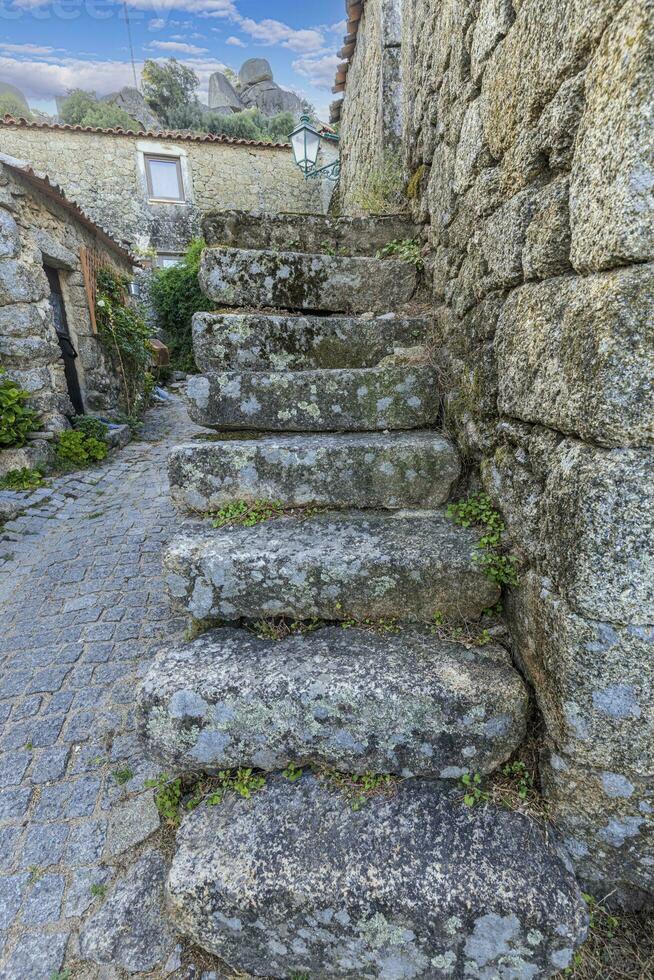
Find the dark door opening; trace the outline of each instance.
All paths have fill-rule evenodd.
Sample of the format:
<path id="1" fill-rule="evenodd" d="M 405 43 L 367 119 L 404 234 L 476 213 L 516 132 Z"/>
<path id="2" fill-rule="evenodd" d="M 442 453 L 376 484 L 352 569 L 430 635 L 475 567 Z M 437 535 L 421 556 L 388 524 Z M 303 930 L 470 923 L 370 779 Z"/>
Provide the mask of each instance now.
<path id="1" fill-rule="evenodd" d="M 50 286 L 50 302 L 53 313 L 54 321 L 64 364 L 65 375 L 69 397 L 76 414 L 84 414 L 84 407 L 77 370 L 75 362 L 78 356 L 71 339 L 66 314 L 59 274 L 56 268 L 45 265 L 44 269 Z"/>

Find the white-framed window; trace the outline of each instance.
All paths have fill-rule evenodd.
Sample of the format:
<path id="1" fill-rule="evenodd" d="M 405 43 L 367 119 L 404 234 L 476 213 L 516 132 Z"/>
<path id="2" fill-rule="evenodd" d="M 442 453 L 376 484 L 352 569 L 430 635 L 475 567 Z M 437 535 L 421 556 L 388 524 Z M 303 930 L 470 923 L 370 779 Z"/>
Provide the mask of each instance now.
<path id="1" fill-rule="evenodd" d="M 185 195 L 181 161 L 179 157 L 167 156 L 145 153 L 144 160 L 148 194 L 149 200 L 176 203 L 185 203 Z"/>
<path id="2" fill-rule="evenodd" d="M 170 268 L 179 265 L 182 260 L 183 256 L 177 253 L 162 253 L 157 253 L 155 260 L 155 266 L 161 268 Z"/>

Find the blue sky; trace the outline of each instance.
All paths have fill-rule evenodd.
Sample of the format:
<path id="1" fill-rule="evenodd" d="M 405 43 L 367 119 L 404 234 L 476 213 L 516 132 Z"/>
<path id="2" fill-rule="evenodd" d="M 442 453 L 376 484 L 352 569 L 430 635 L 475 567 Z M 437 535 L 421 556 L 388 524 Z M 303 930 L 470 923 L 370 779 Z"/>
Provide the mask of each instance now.
<path id="1" fill-rule="evenodd" d="M 163 59 L 173 56 L 194 68 L 201 81 L 200 96 L 205 101 L 209 74 L 227 65 L 237 70 L 248 57 L 266 57 L 271 63 L 277 83 L 310 99 L 324 120 L 332 96 L 330 91 L 345 29 L 344 0 L 310 0 L 301 4 L 294 0 L 127 0 L 138 73 L 145 58 Z M 0 0 L 0 80 L 16 84 L 26 95 L 32 107 L 54 112 L 54 95 L 64 95 L 71 87 L 80 87 L 106 94 L 134 81 L 121 0 Z"/>

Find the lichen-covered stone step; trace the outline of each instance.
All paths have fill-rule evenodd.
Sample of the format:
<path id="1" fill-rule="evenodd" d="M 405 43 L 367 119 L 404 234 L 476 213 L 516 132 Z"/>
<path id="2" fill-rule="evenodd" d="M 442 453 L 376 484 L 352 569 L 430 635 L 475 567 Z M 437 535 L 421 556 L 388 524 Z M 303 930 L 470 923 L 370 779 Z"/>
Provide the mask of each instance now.
<path id="1" fill-rule="evenodd" d="M 271 307 L 281 309 L 353 313 L 360 312 L 385 312 L 399 309 L 410 301 L 416 292 L 419 277 L 415 265 L 397 260 L 355 257 L 343 257 L 293 252 L 257 251 L 218 247 L 205 249 L 202 255 L 199 278 L 202 291 L 218 305 L 259 309 Z"/>
<path id="2" fill-rule="evenodd" d="M 168 906 L 175 926 L 185 936 L 245 974 L 278 978 L 308 974 L 312 980 L 440 980 L 444 978 L 546 978 L 565 970 L 588 931 L 588 914 L 579 887 L 552 834 L 523 814 L 490 806 L 468 809 L 461 802 L 461 793 L 437 781 L 406 780 L 392 793 L 373 798 L 357 810 L 346 796 L 315 776 L 306 775 L 294 783 L 278 775 L 248 800 L 233 798 L 218 806 L 201 805 L 183 821 L 167 885 Z"/>
<path id="3" fill-rule="evenodd" d="M 439 410 L 439 398 L 433 370 L 425 365 L 404 366 L 379 368 L 306 371 L 246 372 L 226 372 L 190 377 L 187 387 L 188 412 L 195 423 L 208 427 L 268 431 L 366 431 L 421 428 L 436 424 Z"/>
<path id="4" fill-rule="evenodd" d="M 200 620 L 208 618 L 234 620 L 246 617 L 287 616 L 295 619 L 356 620 L 398 618 L 416 621 L 430 621 L 435 613 L 475 620 L 499 599 L 500 589 L 487 578 L 474 556 L 479 537 L 476 531 L 457 527 L 443 512 L 390 516 L 352 512 L 347 514 L 329 513 L 310 518 L 286 517 L 249 527 L 234 527 L 180 536 L 171 543 L 164 557 L 168 590 L 176 606 Z"/>
<path id="5" fill-rule="evenodd" d="M 360 630 L 329 627 L 304 636 L 291 636 L 279 642 L 261 639 L 242 629 L 218 629 L 157 657 L 143 683 L 139 694 L 139 730 L 149 750 L 172 772 L 199 770 L 214 774 L 227 768 L 246 766 L 272 771 L 313 763 L 355 773 L 374 772 L 456 779 L 472 770 L 486 775 L 507 760 L 525 736 L 528 693 L 506 650 L 494 644 L 475 650 L 425 634 L 412 632 L 378 635 Z"/>
<path id="6" fill-rule="evenodd" d="M 185 509 L 204 512 L 218 509 L 235 499 L 253 502 L 261 499 L 278 501 L 285 507 L 313 505 L 336 507 L 377 508 L 435 507 L 444 502 L 460 473 L 459 455 L 450 441 L 436 432 L 392 432 L 388 433 L 360 433 L 281 435 L 257 439 L 198 442 L 177 446 L 170 455 L 168 464 L 171 495 L 176 504 Z"/>
<path id="7" fill-rule="evenodd" d="M 269 370 L 311 370 L 323 368 L 360 368 L 373 367 L 397 348 L 411 347 L 424 343 L 429 327 L 429 317 L 405 317 L 391 312 L 378 316 L 306 316 L 298 315 L 197 313 L 193 319 L 193 345 L 195 360 L 201 372 L 232 370 L 264 371 Z"/>

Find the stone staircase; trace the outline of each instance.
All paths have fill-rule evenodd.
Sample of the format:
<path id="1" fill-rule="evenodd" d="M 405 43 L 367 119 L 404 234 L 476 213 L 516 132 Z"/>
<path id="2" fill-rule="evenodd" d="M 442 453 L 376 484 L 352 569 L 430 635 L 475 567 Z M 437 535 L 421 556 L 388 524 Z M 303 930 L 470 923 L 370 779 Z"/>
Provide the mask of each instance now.
<path id="1" fill-rule="evenodd" d="M 188 405 L 193 421 L 216 430 L 216 438 L 182 445 L 171 454 L 169 473 L 172 496 L 180 508 L 208 515 L 241 500 L 255 509 L 267 500 L 273 518 L 250 526 L 212 527 L 174 539 L 164 559 L 171 602 L 196 620 L 223 624 L 181 647 L 162 651 L 144 681 L 139 700 L 139 729 L 152 753 L 172 773 L 217 775 L 243 766 L 268 773 L 266 785 L 249 799 L 230 794 L 219 807 L 203 804 L 185 818 L 168 882 L 169 909 L 181 932 L 237 969 L 256 976 L 330 978 L 548 977 L 567 966 L 586 929 L 586 910 L 565 856 L 544 829 L 521 814 L 489 806 L 471 810 L 462 804 L 459 780 L 465 773 L 491 774 L 513 754 L 525 737 L 529 695 L 505 648 L 494 642 L 476 648 L 443 639 L 430 627 L 435 615 L 476 622 L 501 594 L 474 559 L 479 532 L 455 526 L 443 508 L 461 474 L 456 447 L 438 430 L 439 402 L 436 380 L 421 347 L 429 317 L 416 311 L 417 269 L 400 261 L 353 255 L 227 247 L 211 242 L 202 259 L 201 283 L 219 311 L 195 317 L 194 348 L 202 374 L 188 382 Z M 283 639 L 266 638 L 265 622 L 281 617 L 295 626 Z M 367 787 L 354 807 L 346 787 Z M 383 222 L 375 223 L 370 239 L 383 238 Z"/>

